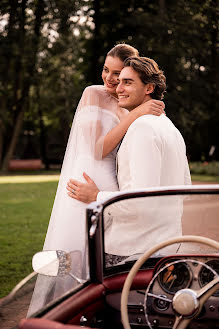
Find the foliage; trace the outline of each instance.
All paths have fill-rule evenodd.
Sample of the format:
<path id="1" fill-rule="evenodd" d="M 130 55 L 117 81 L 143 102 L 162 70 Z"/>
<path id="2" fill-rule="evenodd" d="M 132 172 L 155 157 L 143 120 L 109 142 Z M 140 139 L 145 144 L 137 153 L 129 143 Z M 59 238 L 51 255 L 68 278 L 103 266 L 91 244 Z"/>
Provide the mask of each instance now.
<path id="1" fill-rule="evenodd" d="M 219 162 L 215 161 L 209 162 L 205 161 L 203 162 L 191 162 L 189 165 L 191 173 L 192 174 L 205 175 L 218 176 L 219 178 Z"/>
<path id="2" fill-rule="evenodd" d="M 77 2 L 64 0 L 58 1 L 39 1 L 25 0 L 21 1 L 3 1 L 0 5 L 0 9 L 2 24 L 0 55 L 2 59 L 0 67 L 1 79 L 0 86 L 1 110 L 0 123 L 3 128 L 0 134 L 0 161 L 4 159 L 3 168 L 7 167 L 8 162 L 13 154 L 17 155 L 15 149 L 19 136 L 35 135 L 37 143 L 42 147 L 38 147 L 34 155 L 41 156 L 47 163 L 46 144 L 48 149 L 52 146 L 48 143 L 46 137 L 54 131 L 56 132 L 55 139 L 60 139 L 59 143 L 66 144 L 73 115 L 81 91 L 85 85 L 80 68 L 80 45 L 82 41 L 78 39 L 74 32 L 81 15 L 81 8 L 86 1 Z M 20 156 L 26 156 L 23 149 Z M 79 29 L 84 29 L 82 24 Z"/>
<path id="3" fill-rule="evenodd" d="M 189 158 L 195 162 L 207 157 L 212 144 L 217 147 L 213 159 L 218 159 L 218 143 L 219 115 L 217 111 L 218 93 L 216 86 L 216 62 L 217 58 L 216 45 L 218 32 L 217 17 L 217 0 L 185 0 L 171 1 L 133 0 L 129 2 L 122 0 L 79 0 L 75 1 L 59 0 L 27 0 L 15 1 L 3 0 L 0 4 L 0 40 L 1 44 L 0 51 L 0 98 L 1 102 L 0 113 L 0 162 L 8 156 L 8 161 L 12 156 L 21 158 L 30 157 L 41 157 L 47 168 L 51 162 L 61 163 L 75 109 L 84 87 L 92 83 L 101 83 L 101 70 L 106 52 L 118 42 L 127 42 L 138 48 L 141 55 L 154 58 L 164 71 L 167 78 L 167 92 L 165 97 L 166 113 L 180 130 L 185 138 Z"/>

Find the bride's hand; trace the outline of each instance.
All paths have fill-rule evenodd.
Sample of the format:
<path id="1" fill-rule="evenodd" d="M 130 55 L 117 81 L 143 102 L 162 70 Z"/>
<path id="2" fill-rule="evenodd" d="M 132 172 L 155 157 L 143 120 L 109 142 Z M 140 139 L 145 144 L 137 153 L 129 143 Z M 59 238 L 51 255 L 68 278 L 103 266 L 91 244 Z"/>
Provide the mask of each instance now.
<path id="1" fill-rule="evenodd" d="M 162 114 L 165 114 L 164 108 L 165 110 L 165 105 L 163 101 L 152 99 L 140 105 L 132 111 L 136 111 L 137 115 L 140 116 L 150 114 L 154 115 L 159 116 Z"/>
<path id="2" fill-rule="evenodd" d="M 96 201 L 97 195 L 99 191 L 94 181 L 85 173 L 83 173 L 83 175 L 87 183 L 83 183 L 73 179 L 70 179 L 67 184 L 66 188 L 69 192 L 68 191 L 68 195 L 72 198 L 85 203 L 89 203 L 95 201 Z"/>

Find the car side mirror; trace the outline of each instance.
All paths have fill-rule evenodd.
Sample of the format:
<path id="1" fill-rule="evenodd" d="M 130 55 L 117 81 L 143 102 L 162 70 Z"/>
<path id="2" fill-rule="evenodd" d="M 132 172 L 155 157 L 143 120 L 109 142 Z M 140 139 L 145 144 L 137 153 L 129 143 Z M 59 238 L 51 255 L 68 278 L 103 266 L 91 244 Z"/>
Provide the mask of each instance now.
<path id="1" fill-rule="evenodd" d="M 55 251 L 51 250 L 49 251 L 44 251 L 36 253 L 33 257 L 32 262 L 32 266 L 35 272 L 36 272 L 43 275 L 50 276 L 62 276 L 66 274 L 70 271 L 71 267 L 71 259 L 68 254 L 63 251 L 59 250 Z"/>
<path id="2" fill-rule="evenodd" d="M 81 253 L 78 251 L 74 251 L 70 253 L 66 253 L 65 251 L 59 250 L 52 250 L 48 251 L 42 251 L 35 254 L 32 259 L 32 264 L 33 270 L 39 274 L 43 275 L 57 277 L 55 276 L 60 276 L 69 275 L 73 278 L 78 282 L 81 283 L 85 282 L 85 281 L 81 279 L 76 275 L 75 276 L 72 272 L 72 259 L 74 259 L 74 264 L 77 260 L 77 265 L 81 258 Z"/>

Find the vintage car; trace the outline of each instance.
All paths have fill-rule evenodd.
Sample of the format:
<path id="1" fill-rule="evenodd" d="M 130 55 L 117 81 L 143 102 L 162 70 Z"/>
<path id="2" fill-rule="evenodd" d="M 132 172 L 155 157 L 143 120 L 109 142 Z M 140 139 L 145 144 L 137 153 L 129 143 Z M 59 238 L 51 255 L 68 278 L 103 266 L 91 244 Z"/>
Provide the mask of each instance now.
<path id="1" fill-rule="evenodd" d="M 31 317 L 21 320 L 18 326 L 21 329 L 74 329 L 82 327 L 107 329 L 134 328 L 171 328 L 178 329 L 189 328 L 212 329 L 219 328 L 219 190 L 219 185 L 200 185 L 158 188 L 118 194 L 102 203 L 91 203 L 87 209 L 87 225 L 83 248 L 66 252 L 62 250 L 52 251 L 44 251 L 36 254 L 33 259 L 33 266 L 40 276 L 48 279 L 53 291 L 56 284 L 66 286 L 50 298 L 44 299 L 44 304 Z M 41 294 L 45 295 L 45 291 L 42 289 Z"/>

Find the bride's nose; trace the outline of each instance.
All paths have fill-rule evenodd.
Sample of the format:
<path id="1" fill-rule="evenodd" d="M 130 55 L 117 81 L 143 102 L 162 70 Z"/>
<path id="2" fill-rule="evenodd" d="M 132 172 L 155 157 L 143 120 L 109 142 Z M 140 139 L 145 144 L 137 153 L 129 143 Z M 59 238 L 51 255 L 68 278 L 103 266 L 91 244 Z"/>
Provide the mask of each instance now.
<path id="1" fill-rule="evenodd" d="M 113 81 L 113 77 L 111 73 L 108 73 L 106 77 L 107 82 L 109 82 Z"/>

